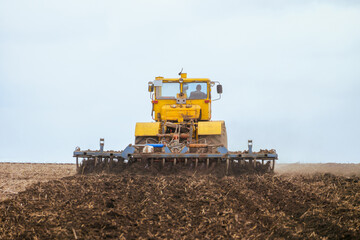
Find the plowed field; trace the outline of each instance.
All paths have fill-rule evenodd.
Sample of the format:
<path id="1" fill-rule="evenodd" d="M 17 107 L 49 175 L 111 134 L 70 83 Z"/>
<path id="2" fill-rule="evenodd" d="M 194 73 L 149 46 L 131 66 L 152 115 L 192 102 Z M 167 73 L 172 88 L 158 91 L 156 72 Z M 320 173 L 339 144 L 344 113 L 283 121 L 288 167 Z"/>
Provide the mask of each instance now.
<path id="1" fill-rule="evenodd" d="M 29 186 L 35 183 L 40 182 L 45 182 L 51 180 L 58 179 L 67 176 L 73 176 L 76 172 L 75 166 L 72 164 L 42 164 L 20 163 L 0 163 L 0 201 L 16 195 L 18 192 L 23 191 Z"/>
<path id="2" fill-rule="evenodd" d="M 78 175 L 35 184 L 11 198 L 0 203 L 0 239 L 157 239 L 161 238 L 184 239 L 262 239 L 266 238 L 275 239 L 360 239 L 360 180 L 358 176 L 347 177 L 321 173 L 312 175 L 268 175 L 242 174 L 238 176 L 222 177 L 211 175 L 167 175 L 141 174 L 127 171 L 117 174 L 108 174 Z"/>

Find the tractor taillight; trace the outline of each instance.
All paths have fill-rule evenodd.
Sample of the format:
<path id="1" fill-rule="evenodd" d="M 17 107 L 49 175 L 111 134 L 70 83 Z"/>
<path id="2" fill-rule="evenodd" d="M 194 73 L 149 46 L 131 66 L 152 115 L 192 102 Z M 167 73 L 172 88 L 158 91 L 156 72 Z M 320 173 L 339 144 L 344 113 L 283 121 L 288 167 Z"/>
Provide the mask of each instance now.
<path id="1" fill-rule="evenodd" d="M 152 102 L 153 104 L 157 104 L 159 102 L 157 100 L 153 100 Z"/>
<path id="2" fill-rule="evenodd" d="M 211 100 L 205 100 L 205 103 L 210 103 Z"/>

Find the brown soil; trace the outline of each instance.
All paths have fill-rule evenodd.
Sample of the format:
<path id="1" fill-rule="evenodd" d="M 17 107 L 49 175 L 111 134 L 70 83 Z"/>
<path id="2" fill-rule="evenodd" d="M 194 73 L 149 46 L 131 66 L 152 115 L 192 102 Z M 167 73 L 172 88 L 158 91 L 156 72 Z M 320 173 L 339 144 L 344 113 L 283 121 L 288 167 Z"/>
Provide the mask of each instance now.
<path id="1" fill-rule="evenodd" d="M 23 191 L 29 186 L 35 183 L 39 182 L 43 182 L 68 176 L 74 175 L 76 171 L 74 164 L 45 164 L 23 163 L 0 163 L 0 201 L 4 200 L 17 194 L 18 192 Z"/>
<path id="2" fill-rule="evenodd" d="M 289 175 L 290 174 L 309 174 L 326 173 L 330 173 L 335 175 L 344 176 L 360 176 L 360 164 L 348 163 L 350 164 L 327 163 L 316 163 L 308 164 L 295 163 L 291 164 L 277 164 L 275 168 L 276 173 Z"/>
<path id="3" fill-rule="evenodd" d="M 346 177 L 329 174 L 301 175 L 270 175 L 242 174 L 230 177 L 221 177 L 217 175 L 184 174 L 158 175 L 151 172 L 144 175 L 143 166 L 135 165 L 119 174 L 100 174 L 78 175 L 36 184 L 12 198 L 0 203 L 0 239 L 156 239 L 160 238 L 183 239 L 262 239 L 266 238 L 275 239 L 360 239 L 360 180 L 358 176 Z"/>

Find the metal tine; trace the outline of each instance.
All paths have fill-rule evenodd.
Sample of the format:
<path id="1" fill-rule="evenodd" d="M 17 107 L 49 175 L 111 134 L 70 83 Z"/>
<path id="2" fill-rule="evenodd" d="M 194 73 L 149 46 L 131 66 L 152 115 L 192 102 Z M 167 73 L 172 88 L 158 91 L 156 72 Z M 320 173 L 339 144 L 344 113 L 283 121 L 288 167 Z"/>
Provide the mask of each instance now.
<path id="1" fill-rule="evenodd" d="M 228 157 L 226 160 L 226 175 L 230 174 L 229 173 L 229 165 L 230 161 Z"/>

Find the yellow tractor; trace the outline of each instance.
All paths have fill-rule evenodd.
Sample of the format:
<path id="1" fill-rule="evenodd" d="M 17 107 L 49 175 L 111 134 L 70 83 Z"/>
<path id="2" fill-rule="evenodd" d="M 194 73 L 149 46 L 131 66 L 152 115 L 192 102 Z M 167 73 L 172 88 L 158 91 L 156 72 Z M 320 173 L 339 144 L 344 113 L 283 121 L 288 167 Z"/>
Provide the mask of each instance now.
<path id="1" fill-rule="evenodd" d="M 205 78 L 187 78 L 187 73 L 181 73 L 179 78 L 170 78 L 156 77 L 153 82 L 149 82 L 148 86 L 152 101 L 152 116 L 155 122 L 141 123 L 136 123 L 135 136 L 135 144 L 160 143 L 167 144 L 169 148 L 175 152 L 179 152 L 187 146 L 191 152 L 197 152 L 206 150 L 210 147 L 222 146 L 227 148 L 227 140 L 225 124 L 223 121 L 211 121 L 211 101 L 216 101 L 211 99 L 211 88 L 216 84 Z M 222 94 L 222 85 L 217 85 L 218 94 Z"/>
<path id="2" fill-rule="evenodd" d="M 104 139 L 100 139 L 100 150 L 90 150 L 84 151 L 77 147 L 74 154 L 79 171 L 90 172 L 98 166 L 114 166 L 114 164 L 129 165 L 135 162 L 146 162 L 148 166 L 159 163 L 163 168 L 166 164 L 190 166 L 196 169 L 200 163 L 207 168 L 211 165 L 225 165 L 226 174 L 229 174 L 229 167 L 260 172 L 273 172 L 277 155 L 275 150 L 261 150 L 257 152 L 252 152 L 252 141 L 248 140 L 248 150 L 232 152 L 228 151 L 225 121 L 211 121 L 211 102 L 220 99 L 223 91 L 222 85 L 207 78 L 188 78 L 186 73 L 179 72 L 180 78 L 172 78 L 156 77 L 154 81 L 148 83 L 152 106 L 152 117 L 155 122 L 136 123 L 135 132 L 135 143 L 128 146 L 122 151 L 104 151 Z M 215 86 L 218 98 L 212 99 L 212 90 Z M 83 158 L 83 162 L 79 165 L 78 158 Z"/>

